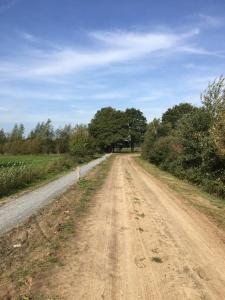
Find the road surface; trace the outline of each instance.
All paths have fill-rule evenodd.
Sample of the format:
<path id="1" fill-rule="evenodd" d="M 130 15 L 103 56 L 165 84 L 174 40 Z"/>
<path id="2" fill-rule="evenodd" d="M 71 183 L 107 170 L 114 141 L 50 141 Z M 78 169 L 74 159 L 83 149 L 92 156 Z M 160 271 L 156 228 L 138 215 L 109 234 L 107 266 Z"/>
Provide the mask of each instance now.
<path id="1" fill-rule="evenodd" d="M 0 207 L 0 234 L 7 232 L 18 224 L 19 224 L 39 209 L 53 200 L 57 196 L 59 196 L 63 193 L 72 185 L 78 180 L 78 173 L 77 169 L 58 179 L 51 182 L 31 192 L 29 192 L 22 196 Z M 79 172 L 81 177 L 85 175 L 94 167 L 100 163 L 108 157 L 108 154 L 98 159 L 92 161 L 85 165 L 81 166 Z"/>
<path id="2" fill-rule="evenodd" d="M 45 290 L 52 291 L 62 299 L 83 299 L 92 300 L 107 299 L 141 300 L 145 299 L 168 300 L 194 299 L 220 300 L 225 299 L 225 244 L 216 228 L 202 215 L 190 207 L 184 205 L 176 195 L 161 183 L 143 170 L 129 155 L 116 156 L 111 170 L 102 189 L 95 196 L 94 205 L 81 227 L 79 234 L 67 249 L 65 256 L 65 266 L 59 268 L 50 282 L 46 283 Z"/>

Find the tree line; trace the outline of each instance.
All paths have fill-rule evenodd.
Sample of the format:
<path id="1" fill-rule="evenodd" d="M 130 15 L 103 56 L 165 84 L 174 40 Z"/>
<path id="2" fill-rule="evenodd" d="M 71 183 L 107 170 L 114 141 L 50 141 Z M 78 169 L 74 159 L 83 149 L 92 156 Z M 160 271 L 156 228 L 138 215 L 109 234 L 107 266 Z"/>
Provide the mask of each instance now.
<path id="1" fill-rule="evenodd" d="M 133 152 L 135 146 L 139 146 L 143 141 L 147 124 L 146 119 L 141 111 L 133 108 L 127 109 L 124 111 L 117 110 L 111 107 L 106 107 L 99 110 L 88 125 L 77 125 L 73 127 L 69 124 L 55 130 L 52 124 L 51 120 L 37 124 L 34 129 L 33 128 L 25 138 L 24 133 L 25 129 L 23 124 L 15 124 L 11 132 L 7 133 L 2 129 L 0 131 L 0 154 L 50 154 L 55 153 L 59 154 L 66 153 L 70 153 L 77 157 L 90 156 L 94 154 L 94 153 L 113 152 L 124 147 L 130 147 Z"/>
<path id="2" fill-rule="evenodd" d="M 182 103 L 169 109 L 163 114 L 161 119 L 155 119 L 148 125 L 142 149 L 142 154 L 143 158 L 165 170 L 183 179 L 186 179 L 196 184 L 204 187 L 208 191 L 225 197 L 225 78 L 221 77 L 210 84 L 201 96 L 202 105 L 197 107 L 188 103 Z"/>

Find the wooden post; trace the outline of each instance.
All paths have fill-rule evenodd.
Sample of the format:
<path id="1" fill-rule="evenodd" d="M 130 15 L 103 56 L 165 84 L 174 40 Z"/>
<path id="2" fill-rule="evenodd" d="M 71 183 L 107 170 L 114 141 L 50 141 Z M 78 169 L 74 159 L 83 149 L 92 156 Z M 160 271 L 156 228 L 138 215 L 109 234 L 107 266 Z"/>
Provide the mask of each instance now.
<path id="1" fill-rule="evenodd" d="M 78 165 L 77 169 L 77 173 L 78 181 L 80 180 L 80 167 Z"/>

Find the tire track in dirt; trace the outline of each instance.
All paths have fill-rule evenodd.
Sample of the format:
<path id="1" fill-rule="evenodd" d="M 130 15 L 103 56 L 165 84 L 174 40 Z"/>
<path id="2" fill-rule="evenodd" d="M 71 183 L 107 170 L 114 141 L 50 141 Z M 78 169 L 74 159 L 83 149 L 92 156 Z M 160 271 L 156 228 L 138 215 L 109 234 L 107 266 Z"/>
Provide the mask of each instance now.
<path id="1" fill-rule="evenodd" d="M 65 266 L 58 271 L 48 285 L 43 287 L 46 293 L 54 292 L 61 299 L 99 299 L 125 300 L 152 299 L 163 299 L 172 300 L 189 299 L 193 300 L 197 299 L 218 300 L 224 299 L 225 291 L 225 245 L 215 233 L 215 229 L 211 223 L 202 218 L 201 214 L 186 206 L 170 191 L 164 188 L 162 184 L 138 166 L 130 155 L 121 155 L 116 157 L 111 170 L 102 189 L 95 196 L 94 203 L 89 215 L 81 226 L 78 237 L 71 244 L 65 255 Z"/>

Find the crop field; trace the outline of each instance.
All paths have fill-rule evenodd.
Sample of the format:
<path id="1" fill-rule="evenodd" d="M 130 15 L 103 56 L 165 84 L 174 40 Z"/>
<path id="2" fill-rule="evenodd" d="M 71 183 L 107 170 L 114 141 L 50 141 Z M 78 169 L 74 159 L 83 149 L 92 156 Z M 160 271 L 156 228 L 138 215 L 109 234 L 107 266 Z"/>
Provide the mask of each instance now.
<path id="1" fill-rule="evenodd" d="M 0 155 L 0 197 L 11 194 L 21 188 L 25 187 L 38 180 L 45 179 L 54 174 L 70 168 L 73 164 L 71 160 L 61 155 L 19 155 Z"/>

